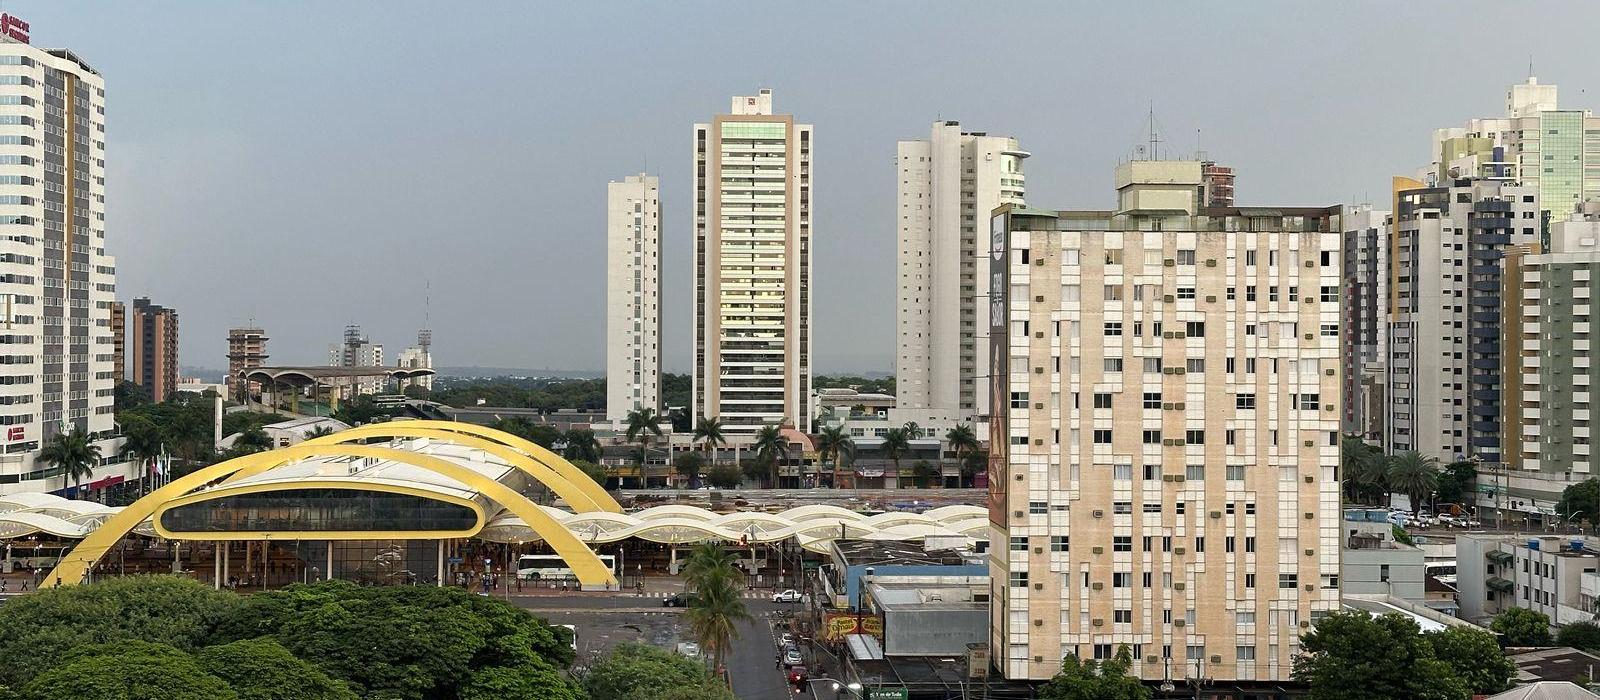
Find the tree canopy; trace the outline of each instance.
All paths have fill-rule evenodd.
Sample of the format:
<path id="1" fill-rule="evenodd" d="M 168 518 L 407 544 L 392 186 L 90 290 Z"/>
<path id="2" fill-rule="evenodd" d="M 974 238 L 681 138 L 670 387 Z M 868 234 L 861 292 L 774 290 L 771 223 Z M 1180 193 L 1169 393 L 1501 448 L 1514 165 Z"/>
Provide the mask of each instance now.
<path id="1" fill-rule="evenodd" d="M 263 637 L 204 648 L 195 656 L 202 670 L 225 681 L 242 700 L 356 700 L 359 696 L 345 683 L 333 678 L 313 664 L 296 657 L 271 637 Z"/>
<path id="2" fill-rule="evenodd" d="M 1068 655 L 1063 660 L 1061 670 L 1039 689 L 1037 697 L 1043 700 L 1145 700 L 1151 697 L 1151 691 L 1136 678 L 1127 674 L 1133 662 L 1128 646 L 1124 645 L 1118 648 L 1114 657 L 1100 662 L 1093 660 L 1081 661 L 1074 655 Z"/>
<path id="3" fill-rule="evenodd" d="M 1368 700 L 1374 698 L 1413 698 L 1419 700 L 1466 700 L 1470 695 L 1468 686 L 1450 664 L 1436 656 L 1434 645 L 1422 635 L 1416 622 L 1397 613 L 1374 617 L 1362 611 L 1336 612 L 1318 621 L 1311 631 L 1302 636 L 1302 652 L 1294 661 L 1292 675 L 1295 680 L 1310 685 L 1310 700 Z"/>
<path id="4" fill-rule="evenodd" d="M 1585 519 L 1600 523 L 1600 479 L 1592 477 L 1583 481 L 1569 486 L 1565 488 L 1556 506 L 1557 513 L 1563 518 L 1574 520 Z"/>
<path id="5" fill-rule="evenodd" d="M 1556 636 L 1556 644 L 1560 646 L 1567 646 L 1586 651 L 1592 651 L 1600 649 L 1600 624 L 1588 621 L 1567 624 L 1559 630 Z"/>
<path id="6" fill-rule="evenodd" d="M 1505 656 L 1493 634 L 1474 627 L 1451 627 L 1445 630 L 1424 635 L 1433 646 L 1434 656 L 1448 664 L 1472 694 L 1493 694 L 1507 690 L 1517 671 L 1515 664 Z"/>
<path id="7" fill-rule="evenodd" d="M 1503 636 L 1506 646 L 1548 646 L 1552 638 L 1549 631 L 1550 623 L 1548 616 L 1536 611 L 1524 608 L 1510 608 L 1496 615 L 1491 622 L 1490 628 Z"/>
<path id="8" fill-rule="evenodd" d="M 80 647 L 58 659 L 56 665 L 40 674 L 21 687 L 17 695 L 22 700 L 80 700 L 86 698 L 102 700 L 236 700 L 240 697 L 225 681 L 204 671 L 190 654 L 164 644 L 125 639 L 119 641 Z"/>
<path id="9" fill-rule="evenodd" d="M 731 700 L 735 697 L 728 688 L 712 676 L 700 663 L 678 654 L 652 646 L 633 643 L 624 643 L 616 647 L 589 670 L 583 685 L 592 700 L 660 700 L 667 697 L 676 700 Z"/>

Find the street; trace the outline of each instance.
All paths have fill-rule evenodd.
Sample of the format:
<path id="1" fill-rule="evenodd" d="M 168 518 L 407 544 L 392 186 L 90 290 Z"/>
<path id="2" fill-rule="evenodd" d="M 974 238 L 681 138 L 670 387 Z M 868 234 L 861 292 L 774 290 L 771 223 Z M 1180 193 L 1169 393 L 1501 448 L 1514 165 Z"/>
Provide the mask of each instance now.
<path id="1" fill-rule="evenodd" d="M 513 597 L 511 603 L 547 618 L 553 624 L 571 624 L 577 628 L 578 666 L 592 663 L 612 647 L 623 642 L 636 641 L 674 650 L 678 642 L 692 640 L 686 625 L 682 623 L 683 608 L 662 608 L 662 598 L 620 593 L 606 596 L 589 595 Z M 725 660 L 735 695 L 742 700 L 787 700 L 796 696 L 786 681 L 785 673 L 776 664 L 776 649 L 772 627 L 772 615 L 779 610 L 799 610 L 799 605 L 771 603 L 766 592 L 756 591 L 744 601 L 752 619 L 737 624 L 738 635 L 729 658 Z"/>

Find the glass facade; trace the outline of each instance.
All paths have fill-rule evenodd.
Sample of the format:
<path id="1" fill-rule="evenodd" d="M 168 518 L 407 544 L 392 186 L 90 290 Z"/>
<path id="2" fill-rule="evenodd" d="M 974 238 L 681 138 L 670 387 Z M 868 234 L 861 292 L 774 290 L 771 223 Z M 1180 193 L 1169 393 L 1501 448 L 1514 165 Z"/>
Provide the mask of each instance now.
<path id="1" fill-rule="evenodd" d="M 1583 161 L 1584 115 L 1582 111 L 1549 111 L 1541 114 L 1541 138 L 1540 142 L 1541 162 L 1539 203 L 1545 219 L 1541 240 L 1543 249 L 1549 250 L 1549 224 L 1567 220 L 1581 199 L 1584 169 Z"/>
<path id="2" fill-rule="evenodd" d="M 323 532 L 376 531 L 468 531 L 478 526 L 478 514 L 472 509 L 456 504 L 404 494 L 351 489 L 309 488 L 233 495 L 180 506 L 163 512 L 160 517 L 161 526 L 172 532 L 248 532 L 271 531 Z"/>

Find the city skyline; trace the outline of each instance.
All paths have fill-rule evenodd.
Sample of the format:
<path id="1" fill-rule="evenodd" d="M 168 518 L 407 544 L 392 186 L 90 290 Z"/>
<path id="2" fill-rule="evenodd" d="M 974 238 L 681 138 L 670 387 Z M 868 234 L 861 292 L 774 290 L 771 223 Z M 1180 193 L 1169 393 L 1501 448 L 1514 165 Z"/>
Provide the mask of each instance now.
<path id="1" fill-rule="evenodd" d="M 1389 176 L 1411 174 L 1428 162 L 1427 133 L 1464 115 L 1496 113 L 1505 86 L 1526 77 L 1529 58 L 1520 50 L 1460 71 L 1450 38 L 1472 32 L 1473 8 L 1383 7 L 1393 26 L 1424 22 L 1431 30 L 1393 43 L 1349 13 L 1301 23 L 1292 11 L 1259 18 L 1249 4 L 1144 17 L 1100 7 L 1026 7 L 1004 17 L 958 8 L 890 23 L 888 14 L 839 5 L 822 12 L 773 9 L 727 18 L 727 42 L 704 42 L 693 32 L 658 32 L 694 13 L 647 7 L 507 9 L 477 17 L 443 16 L 418 3 L 372 12 L 312 5 L 267 7 L 173 4 L 154 9 L 19 1 L 6 9 L 31 22 L 37 46 L 69 46 L 106 72 L 112 92 L 107 251 L 119 257 L 119 297 L 151 296 L 181 311 L 184 364 L 221 367 L 226 329 L 252 318 L 274 334 L 274 354 L 286 363 L 318 362 L 332 333 L 354 321 L 387 345 L 400 348 L 422 324 L 420 285 L 373 284 L 379 276 L 429 282 L 441 364 L 603 369 L 604 203 L 598 184 L 643 170 L 661 178 L 664 220 L 663 369 L 690 370 L 691 179 L 686 131 L 731 95 L 766 86 L 783 95 L 783 109 L 817 125 L 816 372 L 891 371 L 895 340 L 894 305 L 855 302 L 894 293 L 894 143 L 924 136 L 929 122 L 941 118 L 1016 137 L 1029 151 L 1029 202 L 1045 208 L 1104 207 L 1108 169 L 1144 141 L 1144 116 L 1153 103 L 1167 154 L 1186 158 L 1198 147 L 1238 171 L 1238 204 L 1384 201 Z M 1578 33 L 1600 10 L 1569 5 L 1570 20 L 1552 24 L 1533 61 L 1537 74 L 1579 106 L 1594 85 Z M 478 64 L 468 73 L 416 64 L 408 35 L 441 48 L 450 65 Z M 949 50 L 984 31 L 1016 39 L 1009 51 Z M 1223 48 L 1201 44 L 1206 27 L 1252 27 Z M 1053 21 L 1071 31 L 1034 39 L 1005 29 Z M 773 40 L 779 43 L 769 62 L 725 60 Z M 1347 40 L 1317 45 L 1293 39 L 1305 25 Z M 801 29 L 774 37 L 744 31 L 776 22 Z M 352 80 L 308 79 L 329 65 L 345 67 Z M 628 95 L 626 110 L 591 108 L 606 95 Z M 417 136 L 428 134 L 451 149 L 417 149 Z M 1015 109 L 1010 96 L 1030 85 L 1029 109 Z M 293 25 L 289 38 L 243 28 Z M 127 26 L 156 27 L 155 43 Z M 419 254 L 424 250 L 480 250 L 474 254 Z M 1244 60 L 1280 50 L 1283 60 Z M 829 52 L 798 50 L 820 40 Z M 273 284 L 291 271 L 300 284 Z"/>

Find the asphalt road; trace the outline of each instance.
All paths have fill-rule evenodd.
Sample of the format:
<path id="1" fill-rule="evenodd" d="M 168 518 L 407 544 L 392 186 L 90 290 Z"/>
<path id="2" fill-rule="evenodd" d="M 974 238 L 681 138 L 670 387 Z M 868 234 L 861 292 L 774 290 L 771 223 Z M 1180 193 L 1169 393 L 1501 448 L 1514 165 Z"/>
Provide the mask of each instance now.
<path id="1" fill-rule="evenodd" d="M 579 664 L 590 664 L 612 647 L 623 642 L 638 641 L 673 650 L 679 641 L 690 640 L 690 632 L 681 620 L 682 608 L 662 608 L 660 598 L 620 594 L 605 596 L 585 595 L 512 598 L 513 603 L 549 619 L 552 624 L 571 624 L 577 627 Z M 768 599 L 745 599 L 752 619 L 739 623 L 732 653 L 726 661 L 735 695 L 742 700 L 792 700 L 796 695 L 787 683 L 785 673 L 776 666 L 776 650 L 771 614 L 782 609 L 799 609 L 798 605 L 772 603 Z"/>

